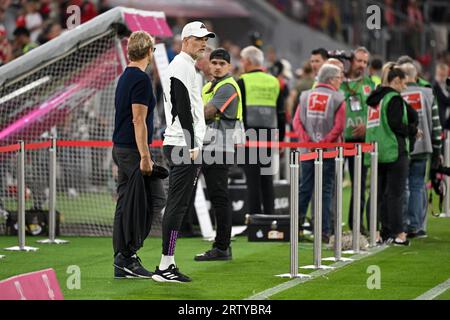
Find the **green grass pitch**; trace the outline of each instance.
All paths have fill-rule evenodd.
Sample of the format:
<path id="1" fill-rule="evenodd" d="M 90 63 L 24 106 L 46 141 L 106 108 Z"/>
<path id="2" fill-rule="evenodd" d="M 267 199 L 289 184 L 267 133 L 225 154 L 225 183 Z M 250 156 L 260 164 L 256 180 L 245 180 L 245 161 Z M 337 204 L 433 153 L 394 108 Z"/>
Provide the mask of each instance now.
<path id="1" fill-rule="evenodd" d="M 193 278 L 193 282 L 186 284 L 157 283 L 150 280 L 114 280 L 112 262 L 112 239 L 102 237 L 61 237 L 71 241 L 66 245 L 42 245 L 34 242 L 41 238 L 27 237 L 27 245 L 40 247 L 38 252 L 7 252 L 0 249 L 0 254 L 6 255 L 5 259 L 0 260 L 0 280 L 15 275 L 51 267 L 55 270 L 65 299 L 169 299 L 184 300 L 221 299 L 244 299 L 289 280 L 277 277 L 273 275 L 289 272 L 289 243 L 262 243 L 248 242 L 245 237 L 238 237 L 233 243 L 233 260 L 224 262 L 195 262 L 192 256 L 209 248 L 211 244 L 199 238 L 182 238 L 177 241 L 176 261 L 182 271 Z M 410 247 L 392 247 L 327 274 L 269 297 L 274 300 L 321 299 L 413 299 L 450 278 L 450 220 L 428 216 L 429 237 L 425 239 L 414 239 Z M 162 241 L 158 238 L 148 238 L 139 253 L 146 268 L 153 269 L 159 263 Z M 367 289 L 368 267 L 374 265 L 380 268 L 381 289 Z M 81 288 L 71 290 L 67 284 L 70 276 L 67 272 L 68 266 L 77 265 L 81 272 Z M 300 243 L 299 253 L 300 265 L 312 264 L 312 243 Z M 0 248 L 17 245 L 17 238 L 2 236 L 0 240 Z M 344 197 L 345 222 L 349 195 L 347 187 Z M 437 297 L 439 299 L 450 299 L 450 290 Z M 332 251 L 324 249 L 323 256 L 332 256 Z"/>

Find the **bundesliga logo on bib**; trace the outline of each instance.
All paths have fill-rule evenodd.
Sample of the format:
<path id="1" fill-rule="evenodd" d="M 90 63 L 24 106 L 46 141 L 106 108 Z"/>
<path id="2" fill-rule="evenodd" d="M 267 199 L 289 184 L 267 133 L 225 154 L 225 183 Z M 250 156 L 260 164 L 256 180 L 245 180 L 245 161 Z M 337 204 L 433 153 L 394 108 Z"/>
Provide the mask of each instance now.
<path id="1" fill-rule="evenodd" d="M 326 94 L 317 93 L 313 93 L 309 96 L 308 103 L 308 107 L 307 112 L 309 117 L 325 118 L 326 108 L 327 107 L 330 96 Z"/>
<path id="2" fill-rule="evenodd" d="M 380 125 L 380 104 L 379 104 L 374 108 L 370 107 L 369 109 L 368 118 L 367 128 L 370 128 L 375 127 Z"/>
<path id="3" fill-rule="evenodd" d="M 414 109 L 416 110 L 420 117 L 422 114 L 423 105 L 422 100 L 422 94 L 419 92 L 409 92 L 407 93 L 402 93 L 402 96 L 405 101 Z"/>

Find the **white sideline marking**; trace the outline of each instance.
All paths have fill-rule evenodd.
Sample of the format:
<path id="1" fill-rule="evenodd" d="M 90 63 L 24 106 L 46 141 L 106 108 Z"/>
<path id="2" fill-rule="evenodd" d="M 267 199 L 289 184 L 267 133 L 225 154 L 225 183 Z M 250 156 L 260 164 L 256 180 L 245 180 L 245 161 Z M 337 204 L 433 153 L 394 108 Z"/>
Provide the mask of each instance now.
<path id="1" fill-rule="evenodd" d="M 271 296 L 296 286 L 297 285 L 311 280 L 324 275 L 335 271 L 342 267 L 350 264 L 354 262 L 373 255 L 382 251 L 390 247 L 383 245 L 383 246 L 370 249 L 366 253 L 356 255 L 351 257 L 353 261 L 340 261 L 335 263 L 330 266 L 335 269 L 321 269 L 308 274 L 312 277 L 308 278 L 297 278 L 283 283 L 272 288 L 270 288 L 261 292 L 244 299 L 245 300 L 265 300 Z"/>
<path id="2" fill-rule="evenodd" d="M 432 300 L 440 295 L 446 291 L 450 288 L 450 278 L 444 282 L 433 288 L 416 298 L 413 300 Z"/>

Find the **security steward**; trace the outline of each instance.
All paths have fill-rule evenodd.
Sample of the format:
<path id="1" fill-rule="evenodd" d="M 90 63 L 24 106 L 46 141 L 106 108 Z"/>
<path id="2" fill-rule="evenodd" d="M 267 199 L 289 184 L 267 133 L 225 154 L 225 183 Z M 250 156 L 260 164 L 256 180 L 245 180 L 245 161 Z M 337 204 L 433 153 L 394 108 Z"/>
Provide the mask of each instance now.
<path id="1" fill-rule="evenodd" d="M 245 72 L 238 81 L 242 96 L 243 106 L 244 126 L 246 130 L 248 140 L 257 142 L 272 141 L 277 139 L 276 135 L 278 126 L 277 116 L 278 110 L 282 105 L 277 103 L 280 90 L 278 79 L 273 76 L 268 74 L 263 71 L 264 56 L 262 51 L 254 46 L 248 46 L 241 51 L 241 64 Z M 256 150 L 252 148 L 246 148 L 246 162 L 244 168 L 248 190 L 248 208 L 250 214 L 261 214 L 261 202 L 263 205 L 265 214 L 274 214 L 274 198 L 273 171 L 271 157 L 271 150 Z M 263 155 L 267 155 L 263 159 Z"/>
<path id="2" fill-rule="evenodd" d="M 194 260 L 199 261 L 230 260 L 232 256 L 230 244 L 232 225 L 232 213 L 229 205 L 228 178 L 229 167 L 234 163 L 234 149 L 237 142 L 236 138 L 243 135 L 242 97 L 238 84 L 231 75 L 230 53 L 221 47 L 211 52 L 209 59 L 210 71 L 214 79 L 202 88 L 202 97 L 205 108 L 204 110 L 207 127 L 204 144 L 202 171 L 205 178 L 208 195 L 215 213 L 216 221 L 216 237 L 211 250 L 195 256 Z"/>

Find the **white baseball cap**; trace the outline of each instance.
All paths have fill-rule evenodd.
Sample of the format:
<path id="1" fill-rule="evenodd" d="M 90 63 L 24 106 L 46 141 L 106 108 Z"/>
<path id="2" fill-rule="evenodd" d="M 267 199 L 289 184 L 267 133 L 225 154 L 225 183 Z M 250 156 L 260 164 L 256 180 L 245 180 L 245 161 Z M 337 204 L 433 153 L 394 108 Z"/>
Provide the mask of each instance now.
<path id="1" fill-rule="evenodd" d="M 215 33 L 208 31 L 206 27 L 202 22 L 198 21 L 187 23 L 184 27 L 181 34 L 181 40 L 190 36 L 193 36 L 201 38 L 206 36 L 211 38 L 215 38 Z"/>

